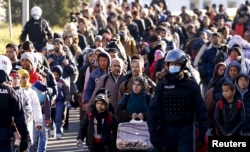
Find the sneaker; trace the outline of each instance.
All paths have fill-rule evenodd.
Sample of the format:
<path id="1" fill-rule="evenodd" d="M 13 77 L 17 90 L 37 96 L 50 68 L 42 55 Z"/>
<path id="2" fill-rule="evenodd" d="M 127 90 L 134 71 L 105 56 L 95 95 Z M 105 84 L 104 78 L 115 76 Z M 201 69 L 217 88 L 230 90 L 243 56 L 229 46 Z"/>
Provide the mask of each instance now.
<path id="1" fill-rule="evenodd" d="M 48 138 L 54 138 L 55 131 L 51 129 L 49 129 L 48 132 Z"/>
<path id="2" fill-rule="evenodd" d="M 60 134 L 56 134 L 56 139 L 62 139 L 62 135 Z"/>

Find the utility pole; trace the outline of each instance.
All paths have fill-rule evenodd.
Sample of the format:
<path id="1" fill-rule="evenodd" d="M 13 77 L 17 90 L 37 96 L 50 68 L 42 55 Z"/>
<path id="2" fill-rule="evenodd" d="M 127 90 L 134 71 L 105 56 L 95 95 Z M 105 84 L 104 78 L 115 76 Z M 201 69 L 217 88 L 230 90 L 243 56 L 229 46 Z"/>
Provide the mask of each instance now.
<path id="1" fill-rule="evenodd" d="M 26 25 L 25 24 L 29 19 L 29 0 L 21 0 L 23 1 L 22 4 L 22 26 Z"/>
<path id="2" fill-rule="evenodd" d="M 11 2 L 12 1 L 8 0 L 8 11 L 9 17 L 8 15 L 9 21 L 9 37 L 11 41 L 12 39 L 12 19 L 11 15 L 12 17 L 11 10 Z"/>

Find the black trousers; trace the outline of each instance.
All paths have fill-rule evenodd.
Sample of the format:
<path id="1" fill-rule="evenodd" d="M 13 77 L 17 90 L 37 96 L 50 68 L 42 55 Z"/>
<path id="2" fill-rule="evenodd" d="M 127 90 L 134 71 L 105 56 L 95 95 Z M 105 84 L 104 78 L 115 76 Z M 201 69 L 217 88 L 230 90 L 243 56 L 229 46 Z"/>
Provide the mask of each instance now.
<path id="1" fill-rule="evenodd" d="M 0 152 L 11 152 L 11 138 L 10 140 L 11 136 L 11 132 L 10 128 L 1 128 L 0 126 Z"/>
<path id="2" fill-rule="evenodd" d="M 194 150 L 194 139 L 193 128 L 193 124 L 191 123 L 192 124 L 180 125 L 173 125 L 167 124 L 169 125 L 163 125 L 161 137 L 162 145 L 158 150 L 158 152 L 193 152 Z"/>

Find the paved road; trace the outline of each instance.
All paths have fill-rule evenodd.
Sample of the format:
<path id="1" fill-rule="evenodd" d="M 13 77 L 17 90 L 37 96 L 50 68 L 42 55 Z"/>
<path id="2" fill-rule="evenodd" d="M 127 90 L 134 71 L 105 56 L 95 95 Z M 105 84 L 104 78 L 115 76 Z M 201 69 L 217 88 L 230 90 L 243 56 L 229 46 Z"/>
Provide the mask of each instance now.
<path id="1" fill-rule="evenodd" d="M 79 109 L 71 109 L 70 112 L 69 124 L 69 128 L 68 132 L 65 132 L 63 138 L 59 140 L 57 140 L 53 138 L 49 138 L 48 144 L 47 147 L 47 152 L 83 152 L 80 150 L 78 150 L 75 143 L 76 143 L 76 139 L 79 126 Z M 88 152 L 87 148 L 84 144 L 83 151 L 84 152 Z"/>

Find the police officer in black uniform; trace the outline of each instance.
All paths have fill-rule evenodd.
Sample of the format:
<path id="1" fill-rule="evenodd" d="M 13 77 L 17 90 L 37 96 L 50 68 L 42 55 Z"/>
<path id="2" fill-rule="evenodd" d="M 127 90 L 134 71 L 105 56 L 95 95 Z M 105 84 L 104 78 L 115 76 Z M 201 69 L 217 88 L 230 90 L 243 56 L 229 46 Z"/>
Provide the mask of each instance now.
<path id="1" fill-rule="evenodd" d="M 11 64 L 10 60 L 5 56 L 1 55 L 0 58 L 0 110 L 0 152 L 11 152 L 11 134 L 12 116 L 14 119 L 14 121 L 19 132 L 21 136 L 20 150 L 21 152 L 26 150 L 28 146 L 28 132 L 27 127 L 25 122 L 24 113 L 22 108 L 21 103 L 18 98 L 13 89 L 9 86 L 4 83 L 8 80 L 8 76 L 6 72 L 11 70 L 11 66 L 10 65 L 10 70 L 6 70 L 7 63 L 8 64 L 12 65 Z"/>
<path id="2" fill-rule="evenodd" d="M 22 32 L 20 38 L 22 42 L 26 41 L 27 34 L 29 38 L 29 39 L 34 45 L 35 49 L 39 52 L 41 52 L 42 48 L 46 46 L 47 41 L 52 41 L 52 35 L 50 27 L 48 23 L 45 19 L 41 17 L 42 13 L 42 9 L 40 7 L 36 6 L 33 6 L 31 10 L 31 14 L 32 18 L 28 21 L 26 23 L 22 30 Z"/>
<path id="3" fill-rule="evenodd" d="M 203 146 L 205 141 L 205 135 L 207 130 L 208 124 L 207 112 L 205 104 L 202 98 L 199 85 L 192 79 L 188 77 L 184 74 L 184 70 L 186 65 L 187 60 L 186 55 L 182 50 L 177 49 L 169 51 L 165 58 L 165 64 L 168 68 L 168 73 L 163 80 L 159 82 L 155 90 L 155 93 L 150 103 L 148 114 L 148 124 L 150 135 L 150 139 L 153 145 L 158 148 L 158 152 L 191 152 L 195 151 L 196 144 L 199 144 L 199 146 Z M 194 124 L 198 124 L 198 128 L 200 133 L 197 139 L 194 138 L 195 133 L 195 129 Z"/>

